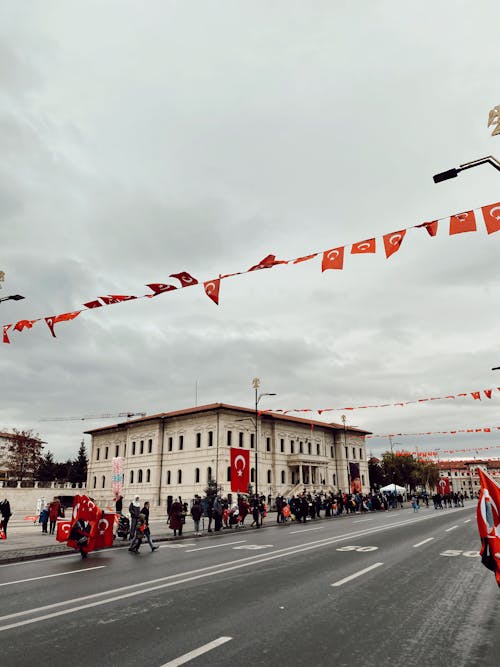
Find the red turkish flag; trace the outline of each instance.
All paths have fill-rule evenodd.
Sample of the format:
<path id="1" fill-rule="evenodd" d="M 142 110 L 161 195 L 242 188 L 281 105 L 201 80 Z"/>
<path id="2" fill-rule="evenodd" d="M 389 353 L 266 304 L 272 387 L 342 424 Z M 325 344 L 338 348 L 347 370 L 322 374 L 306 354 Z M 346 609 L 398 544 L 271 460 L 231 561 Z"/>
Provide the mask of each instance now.
<path id="1" fill-rule="evenodd" d="M 79 497 L 80 501 L 80 504 L 77 517 L 75 518 L 82 519 L 85 521 L 94 521 L 98 520 L 101 511 L 97 505 L 87 496 L 84 495 Z"/>
<path id="2" fill-rule="evenodd" d="M 473 232 L 477 231 L 476 219 L 475 218 L 474 211 L 469 211 L 463 213 L 454 215 L 450 217 L 450 223 L 449 234 L 452 235 L 458 234 L 466 232 Z"/>
<path id="3" fill-rule="evenodd" d="M 384 235 L 383 238 L 386 255 L 386 258 L 388 258 L 397 251 L 398 251 L 406 234 L 406 230 L 401 230 L 393 233 Z"/>
<path id="4" fill-rule="evenodd" d="M 44 318 L 54 338 L 55 337 L 54 326 L 55 324 L 63 321 L 67 321 L 75 319 L 82 311 L 75 311 L 73 312 L 60 314 L 60 315 L 48 317 Z"/>
<path id="5" fill-rule="evenodd" d="M 303 262 L 308 261 L 316 257 L 318 253 L 314 253 L 306 256 L 300 257 L 294 260 L 293 263 L 293 264 L 297 264 Z"/>
<path id="6" fill-rule="evenodd" d="M 435 221 L 422 223 L 423 224 L 416 225 L 417 228 L 425 228 L 430 236 L 432 237 L 436 236 L 438 229 L 438 220 Z"/>
<path id="7" fill-rule="evenodd" d="M 113 544 L 114 535 L 113 533 L 115 517 L 115 513 L 103 513 L 97 523 L 97 529 L 95 537 L 95 548 L 104 548 L 111 547 Z"/>
<path id="8" fill-rule="evenodd" d="M 486 397 L 490 399 L 492 398 L 492 389 L 487 389 L 483 390 Z"/>
<path id="9" fill-rule="evenodd" d="M 217 306 L 219 303 L 219 299 L 220 279 L 215 279 L 213 280 L 204 282 L 204 288 L 207 295 Z"/>
<path id="10" fill-rule="evenodd" d="M 443 477 L 438 480 L 437 486 L 438 490 L 438 491 L 441 495 L 445 495 L 450 493 L 451 491 L 450 487 L 449 478 L 447 477 Z"/>
<path id="11" fill-rule="evenodd" d="M 57 542 L 67 542 L 68 540 L 72 525 L 72 520 L 57 520 L 56 537 Z"/>
<path id="12" fill-rule="evenodd" d="M 39 319 L 35 319 L 33 320 L 23 320 L 19 321 L 15 324 L 14 329 L 21 332 L 24 328 L 32 328 L 33 324 L 40 320 Z"/>
<path id="13" fill-rule="evenodd" d="M 83 304 L 86 308 L 90 309 L 102 307 L 104 305 L 98 300 L 92 300 L 94 301 L 90 301 Z"/>
<path id="14" fill-rule="evenodd" d="M 178 289 L 174 286 L 169 284 L 156 283 L 152 284 L 147 284 L 146 286 L 153 290 L 154 294 L 150 295 L 145 295 L 150 298 L 155 296 L 161 293 L 170 291 Z"/>
<path id="15" fill-rule="evenodd" d="M 481 400 L 481 396 L 479 391 L 474 391 L 476 392 L 471 392 L 472 397 L 476 400 Z"/>
<path id="16" fill-rule="evenodd" d="M 169 277 L 173 277 L 179 279 L 182 288 L 198 284 L 198 281 L 187 272 L 181 272 L 177 274 L 170 274 Z"/>
<path id="17" fill-rule="evenodd" d="M 483 565 L 494 572 L 497 583 L 500 587 L 500 488 L 495 480 L 480 468 L 478 468 L 481 488 L 477 508 L 477 517 L 478 529 L 482 544 L 480 552 Z"/>
<path id="18" fill-rule="evenodd" d="M 231 460 L 231 491 L 236 492 L 247 493 L 250 479 L 250 451 L 237 448 L 231 448 L 230 452 Z"/>
<path id="19" fill-rule="evenodd" d="M 131 295 L 108 295 L 106 296 L 102 296 L 98 297 L 107 305 L 110 305 L 130 300 L 137 299 L 137 296 Z"/>
<path id="20" fill-rule="evenodd" d="M 10 340 L 7 333 L 10 327 L 12 327 L 12 324 L 6 324 L 8 325 L 3 325 L 3 343 L 10 344 Z"/>
<path id="21" fill-rule="evenodd" d="M 322 262 L 322 272 L 329 269 L 336 269 L 343 270 L 344 252 L 344 247 L 340 247 L 338 248 L 332 249 L 324 252 Z"/>
<path id="22" fill-rule="evenodd" d="M 495 232 L 500 231 L 500 202 L 492 205 L 482 207 L 483 218 L 484 218 L 486 229 L 488 234 L 491 234 Z"/>
<path id="23" fill-rule="evenodd" d="M 252 266 L 248 271 L 249 272 L 262 269 L 266 269 L 271 268 L 276 265 L 282 264 L 286 264 L 289 262 L 282 260 L 276 260 L 275 255 L 270 254 L 263 259 L 256 265 Z"/>
<path id="24" fill-rule="evenodd" d="M 351 254 L 357 254 L 376 253 L 376 238 L 371 238 L 373 239 L 368 239 L 364 241 L 353 244 L 351 250 Z"/>

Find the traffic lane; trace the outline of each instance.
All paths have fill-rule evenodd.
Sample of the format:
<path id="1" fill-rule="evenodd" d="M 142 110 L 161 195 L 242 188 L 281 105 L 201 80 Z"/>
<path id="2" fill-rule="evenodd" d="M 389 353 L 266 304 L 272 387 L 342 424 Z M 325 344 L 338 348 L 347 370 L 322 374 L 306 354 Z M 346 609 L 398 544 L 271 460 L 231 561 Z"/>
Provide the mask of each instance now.
<path id="1" fill-rule="evenodd" d="M 300 637 L 301 655 L 293 650 L 287 658 L 291 664 L 310 664 L 313 655 L 315 664 L 331 664 L 332 655 L 348 659 L 356 649 L 345 635 L 354 609 L 365 634 L 367 623 L 373 625 L 373 635 L 363 650 L 368 649 L 388 627 L 386 621 L 388 607 L 383 606 L 382 623 L 375 624 L 372 617 L 375 598 L 388 589 L 393 591 L 388 598 L 392 604 L 395 598 L 393 570 L 413 558 L 410 545 L 397 550 L 389 543 L 384 556 L 387 565 L 351 581 L 336 590 L 330 584 L 365 567 L 369 557 L 373 563 L 373 555 L 368 552 L 338 552 L 331 547 L 322 547 L 278 561 L 261 562 L 257 567 L 219 574 L 205 580 L 186 582 L 180 587 L 145 594 L 143 598 L 123 603 L 111 603 L 88 615 L 79 613 L 65 619 L 65 629 L 71 624 L 75 634 L 91 632 L 95 617 L 100 619 L 93 634 L 99 647 L 105 647 L 122 664 L 128 664 L 127 655 L 134 645 L 134 629 L 145 615 L 148 620 L 148 628 L 157 627 L 154 640 L 159 652 L 148 654 L 148 663 L 161 664 L 223 634 L 235 637 L 223 648 L 224 658 L 217 649 L 203 657 L 205 664 L 226 664 L 225 657 L 230 656 L 228 663 L 237 658 L 242 665 L 242 655 L 251 656 L 251 662 L 258 659 L 262 664 L 280 664 L 287 642 L 283 643 L 283 636 L 295 624 Z M 109 639 L 109 626 L 118 625 L 128 639 L 125 651 L 118 650 Z M 255 618 L 259 619 L 258 639 L 247 643 L 249 624 Z M 51 657 L 49 635 L 46 644 L 35 626 L 30 626 L 29 636 L 35 636 Z M 396 628 L 402 638 L 405 625 L 397 627 L 402 615 L 398 609 L 396 618 L 391 620 L 391 629 Z M 378 650 L 375 661 L 361 664 L 381 664 L 376 661 L 392 648 L 386 645 L 382 651 Z M 340 631 L 333 638 L 344 644 L 339 648 L 331 640 L 333 627 Z M 165 644 L 161 632 L 167 627 L 169 638 L 175 639 Z M 403 567 L 415 577 L 416 569 L 411 562 Z M 189 626 L 190 630 L 186 639 L 186 618 L 196 618 Z M 456 546 L 457 533 L 450 533 L 450 544 Z M 267 635 L 271 627 L 281 629 L 278 633 Z M 379 574 L 384 571 L 390 573 L 388 582 Z M 423 559 L 424 575 L 429 568 Z M 309 645 L 309 629 L 314 641 Z M 192 630 L 204 626 L 198 633 Z M 325 627 L 324 616 L 329 619 Z M 360 581 L 364 588 L 359 592 Z"/>
<path id="2" fill-rule="evenodd" d="M 25 609 L 24 598 L 16 593 L 26 591 L 29 584 L 30 607 L 56 604 L 64 599 L 69 603 L 77 599 L 101 594 L 103 590 L 114 590 L 132 585 L 140 585 L 165 577 L 165 567 L 169 575 L 182 574 L 186 569 L 191 570 L 202 565 L 217 567 L 228 560 L 227 549 L 231 550 L 230 559 L 244 558 L 260 549 L 267 549 L 276 546 L 265 541 L 269 531 L 253 531 L 246 535 L 254 539 L 226 540 L 224 535 L 205 546 L 197 546 L 209 541 L 187 542 L 179 541 L 161 546 L 177 555 L 161 558 L 158 551 L 148 560 L 147 555 L 152 553 L 145 544 L 140 558 L 122 550 L 105 551 L 96 553 L 78 566 L 79 561 L 66 562 L 65 567 L 57 566 L 54 571 L 50 571 L 47 579 L 41 579 L 4 590 L 4 609 L 11 613 Z M 343 539 L 355 538 L 355 533 L 378 531 L 390 527 L 392 533 L 402 525 L 415 526 L 423 530 L 418 515 L 405 515 L 397 513 L 397 522 L 391 518 L 380 520 L 380 527 L 359 525 L 358 531 L 349 530 L 356 525 L 352 522 L 338 522 L 331 526 L 332 530 L 321 533 L 303 533 L 302 529 L 289 532 L 285 529 L 273 531 L 275 537 L 281 538 L 278 546 L 316 543 L 333 536 Z M 99 567 L 103 563 L 110 566 L 109 571 L 95 572 L 92 576 L 59 581 L 50 577 L 52 573 L 80 567 L 84 570 L 92 563 Z M 440 513 L 430 516 L 441 522 L 449 520 L 449 514 Z M 11 573 L 11 580 L 15 580 L 23 574 Z M 338 528 L 349 529 L 342 534 Z M 42 567 L 47 563 L 43 561 L 37 567 Z M 396 536 L 389 539 L 406 539 Z M 137 561 L 143 564 L 137 568 Z"/>

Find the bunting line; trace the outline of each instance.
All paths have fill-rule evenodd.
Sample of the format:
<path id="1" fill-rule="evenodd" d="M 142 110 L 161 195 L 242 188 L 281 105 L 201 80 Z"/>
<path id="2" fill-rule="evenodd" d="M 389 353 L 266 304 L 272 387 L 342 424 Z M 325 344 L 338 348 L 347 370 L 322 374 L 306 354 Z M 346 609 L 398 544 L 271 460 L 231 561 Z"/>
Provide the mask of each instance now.
<path id="1" fill-rule="evenodd" d="M 343 270 L 345 253 L 347 248 L 350 255 L 363 254 L 375 254 L 377 250 L 377 242 L 375 237 L 362 241 L 346 244 L 330 249 L 306 254 L 295 259 L 279 260 L 271 253 L 249 269 L 227 274 L 219 274 L 219 278 L 202 281 L 205 293 L 218 306 L 221 280 L 246 274 L 259 270 L 273 268 L 279 265 L 295 265 L 310 261 L 322 255 L 321 271 L 332 270 Z M 448 221 L 450 236 L 458 234 L 477 231 L 477 221 L 481 215 L 488 235 L 500 231 L 500 202 L 479 207 L 479 208 L 411 226 L 405 229 L 382 235 L 383 246 L 387 260 L 399 250 L 408 230 L 419 228 L 425 229 L 432 238 L 438 234 L 439 222 Z M 3 343 L 10 344 L 11 329 L 18 332 L 32 328 L 37 321 L 45 321 L 53 337 L 55 337 L 54 324 L 74 319 L 84 311 L 142 298 L 153 298 L 161 294 L 199 284 L 199 281 L 186 271 L 168 275 L 180 282 L 180 287 L 169 283 L 150 283 L 146 285 L 153 292 L 141 296 L 112 294 L 98 297 L 83 304 L 84 309 L 47 317 L 42 317 L 3 325 Z"/>
<path id="2" fill-rule="evenodd" d="M 387 438 L 407 436 L 413 436 L 444 435 L 455 435 L 463 433 L 490 433 L 496 430 L 500 430 L 500 426 L 490 426 L 486 427 L 480 427 L 461 429 L 442 431 L 412 432 L 414 433 L 397 433 L 375 434 L 370 434 L 365 436 L 366 439 L 373 438 Z"/>

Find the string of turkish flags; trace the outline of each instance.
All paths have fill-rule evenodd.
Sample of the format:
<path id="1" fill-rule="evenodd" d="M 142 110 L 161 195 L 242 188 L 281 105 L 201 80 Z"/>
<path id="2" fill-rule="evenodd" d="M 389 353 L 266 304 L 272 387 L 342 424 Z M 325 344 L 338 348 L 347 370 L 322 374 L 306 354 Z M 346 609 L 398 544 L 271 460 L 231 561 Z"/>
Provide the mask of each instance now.
<path id="1" fill-rule="evenodd" d="M 498 446 L 491 446 L 489 447 L 480 447 L 456 449 L 450 449 L 435 451 L 424 451 L 416 450 L 412 451 L 400 450 L 395 452 L 395 456 L 403 457 L 408 456 L 415 456 L 420 459 L 431 458 L 436 458 L 443 454 L 450 454 L 470 452 L 477 452 L 481 451 L 494 450 L 498 448 Z"/>
<path id="2" fill-rule="evenodd" d="M 393 407 L 397 406 L 402 407 L 412 404 L 417 404 L 432 401 L 453 399 L 471 396 L 475 400 L 481 400 L 481 392 L 486 398 L 491 399 L 493 394 L 494 389 L 484 389 L 479 391 L 464 392 L 453 395 L 423 398 L 414 400 L 391 403 L 371 405 L 362 405 L 356 406 L 313 409 L 306 408 L 298 409 L 286 409 L 288 410 L 278 409 L 266 410 L 262 411 L 263 415 L 267 412 L 287 414 L 294 412 L 299 412 L 303 413 L 316 412 L 320 415 L 325 412 L 336 411 L 351 411 L 361 409 Z M 500 387 L 495 388 L 500 392 Z"/>
<path id="3" fill-rule="evenodd" d="M 366 435 L 365 438 L 386 438 L 406 436 L 416 436 L 439 435 L 455 435 L 463 433 L 490 433 L 495 430 L 500 430 L 500 426 L 491 426 L 489 427 L 459 429 L 444 431 L 431 431 L 425 432 L 403 433 L 374 434 Z"/>
<path id="4" fill-rule="evenodd" d="M 365 240 L 309 254 L 291 260 L 277 260 L 275 255 L 269 254 L 257 264 L 246 270 L 228 274 L 219 274 L 218 278 L 203 282 L 205 293 L 218 306 L 221 280 L 284 264 L 296 265 L 315 258 L 322 254 L 321 270 L 343 270 L 346 251 L 350 244 L 350 254 L 375 254 L 378 240 L 374 237 Z M 384 251 L 387 259 L 400 249 L 408 229 L 424 228 L 432 238 L 437 235 L 439 223 L 446 220 L 449 225 L 449 235 L 453 235 L 477 231 L 477 219 L 481 213 L 488 234 L 500 231 L 500 202 L 468 211 L 412 226 L 405 229 L 382 235 Z M 130 295 L 105 295 L 83 304 L 84 309 L 47 317 L 25 320 L 3 325 L 3 343 L 10 343 L 9 330 L 21 332 L 26 329 L 31 329 L 35 323 L 44 320 L 55 338 L 54 325 L 62 322 L 72 320 L 87 310 L 141 298 L 153 298 L 160 294 L 178 289 L 176 285 L 160 283 L 146 284 L 154 292 L 142 296 Z M 178 280 L 181 288 L 193 286 L 200 282 L 186 271 L 168 276 Z"/>

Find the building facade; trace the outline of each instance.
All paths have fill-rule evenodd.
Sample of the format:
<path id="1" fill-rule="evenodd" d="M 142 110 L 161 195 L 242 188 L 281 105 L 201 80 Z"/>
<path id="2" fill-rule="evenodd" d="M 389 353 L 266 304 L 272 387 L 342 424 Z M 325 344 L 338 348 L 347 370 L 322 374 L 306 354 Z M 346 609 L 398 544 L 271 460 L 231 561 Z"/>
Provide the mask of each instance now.
<path id="1" fill-rule="evenodd" d="M 128 500 L 138 495 L 156 507 L 165 507 L 171 498 L 180 496 L 187 502 L 196 494 L 203 496 L 209 480 L 216 480 L 223 496 L 231 493 L 230 448 L 250 450 L 250 481 L 255 491 L 256 430 L 257 434 L 257 480 L 259 493 L 273 498 L 279 493 L 289 496 L 305 488 L 312 491 L 349 491 L 351 463 L 358 464 L 362 491 L 369 492 L 369 483 L 364 430 L 339 424 L 327 423 L 268 412 L 259 413 L 247 408 L 219 403 L 153 415 L 87 431 L 91 438 L 87 483 L 88 493 L 104 506 L 112 502 L 113 459 L 121 458 L 123 467 L 123 496 Z"/>
<path id="2" fill-rule="evenodd" d="M 480 484 L 478 472 L 478 467 L 485 469 L 497 482 L 500 486 L 500 459 L 466 459 L 464 460 L 442 460 L 438 462 L 439 473 L 441 478 L 448 478 L 452 492 L 459 492 L 466 493 L 470 497 L 475 496 L 480 491 Z"/>
<path id="3" fill-rule="evenodd" d="M 8 478 L 8 471 L 7 469 L 8 465 L 10 442 L 11 434 L 0 432 L 0 481 L 6 481 Z"/>

